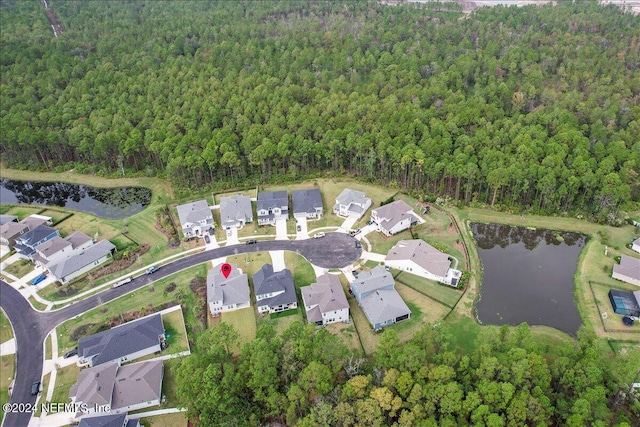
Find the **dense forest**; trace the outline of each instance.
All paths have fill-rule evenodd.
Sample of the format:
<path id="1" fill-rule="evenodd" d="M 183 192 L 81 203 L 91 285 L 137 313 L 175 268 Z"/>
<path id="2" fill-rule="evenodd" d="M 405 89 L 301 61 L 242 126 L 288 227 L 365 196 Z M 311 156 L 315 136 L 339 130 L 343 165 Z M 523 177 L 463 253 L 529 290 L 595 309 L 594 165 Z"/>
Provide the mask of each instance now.
<path id="1" fill-rule="evenodd" d="M 471 350 L 459 349 L 447 324 L 437 326 L 428 324 L 409 342 L 400 347 L 397 334 L 391 329 L 383 332 L 375 357 L 369 360 L 350 354 L 337 336 L 325 330 L 295 322 L 279 336 L 269 324 L 260 328 L 254 341 L 243 346 L 236 355 L 238 335 L 231 325 L 222 323 L 206 331 L 198 340 L 195 353 L 181 361 L 177 369 L 179 396 L 188 409 L 188 416 L 201 427 L 211 426 L 280 425 L 313 427 L 320 426 L 410 426 L 449 427 L 464 426 L 489 427 L 555 426 L 583 427 L 628 426 L 635 420 L 629 411 L 639 411 L 638 401 L 628 401 L 630 382 L 640 367 L 637 357 L 630 354 L 612 360 L 606 356 L 610 351 L 590 333 L 581 330 L 578 341 L 553 350 L 540 348 L 526 323 L 514 328 L 484 329 L 482 335 L 471 339 L 474 343 Z"/>
<path id="2" fill-rule="evenodd" d="M 65 32 L 55 38 L 39 1 L 1 0 L 0 116 L 1 158 L 4 166 L 55 170 L 65 168 L 108 175 L 122 172 L 166 176 L 180 188 L 214 187 L 288 179 L 321 173 L 351 174 L 364 179 L 427 194 L 449 195 L 463 203 L 484 203 L 539 212 L 585 214 L 598 221 L 619 222 L 620 209 L 633 209 L 640 199 L 640 18 L 613 6 L 599 6 L 596 1 L 558 2 L 558 6 L 485 8 L 467 15 L 441 4 L 390 6 L 371 1 L 267 2 L 49 1 Z"/>

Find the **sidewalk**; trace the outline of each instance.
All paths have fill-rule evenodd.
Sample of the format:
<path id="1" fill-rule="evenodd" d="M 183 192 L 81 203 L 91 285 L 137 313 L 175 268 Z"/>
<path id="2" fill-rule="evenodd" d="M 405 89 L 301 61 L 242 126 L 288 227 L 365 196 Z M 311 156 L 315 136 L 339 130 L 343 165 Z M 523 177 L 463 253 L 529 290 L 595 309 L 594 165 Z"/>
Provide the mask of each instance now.
<path id="1" fill-rule="evenodd" d="M 0 356 L 3 356 L 12 354 L 16 353 L 15 338 L 12 338 L 0 344 Z"/>

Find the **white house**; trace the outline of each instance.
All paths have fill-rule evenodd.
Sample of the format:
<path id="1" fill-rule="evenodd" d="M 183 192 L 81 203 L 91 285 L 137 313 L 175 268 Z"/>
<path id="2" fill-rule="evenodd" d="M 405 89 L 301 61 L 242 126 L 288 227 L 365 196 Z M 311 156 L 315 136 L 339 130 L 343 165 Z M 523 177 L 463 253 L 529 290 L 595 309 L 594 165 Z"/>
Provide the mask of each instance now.
<path id="1" fill-rule="evenodd" d="M 349 305 L 341 285 L 339 279 L 336 275 L 328 274 L 323 274 L 317 278 L 317 282 L 305 287 L 300 288 L 307 316 L 308 323 L 314 323 L 320 326 L 338 322 L 343 322 L 348 323 L 349 319 Z"/>
<path id="2" fill-rule="evenodd" d="M 420 221 L 418 216 L 416 215 L 408 204 L 401 200 L 398 200 L 388 204 L 372 210 L 371 219 L 377 226 L 379 231 L 387 236 L 391 236 L 409 228 Z"/>
<path id="3" fill-rule="evenodd" d="M 253 215 L 250 197 L 238 194 L 238 195 L 227 197 L 222 197 L 220 200 L 220 206 L 221 226 L 226 230 L 232 228 L 242 228 L 247 223 L 253 222 Z"/>
<path id="4" fill-rule="evenodd" d="M 288 205 L 288 193 L 285 191 L 277 191 L 273 192 L 262 192 L 258 193 L 257 204 L 257 217 L 259 225 L 275 225 L 276 220 L 282 219 L 287 220 L 289 212 Z"/>
<path id="5" fill-rule="evenodd" d="M 336 199 L 336 203 L 333 208 L 335 214 L 342 217 L 352 217 L 357 219 L 361 218 L 371 205 L 371 199 L 366 197 L 365 193 L 360 191 L 345 188 Z"/>
<path id="6" fill-rule="evenodd" d="M 420 239 L 413 240 L 401 240 L 393 247 L 389 251 L 385 259 L 385 265 L 432 280 L 449 285 L 456 286 L 461 276 L 461 271 L 450 268 L 451 262 L 449 255 L 442 252 Z"/>
<path id="7" fill-rule="evenodd" d="M 210 311 L 214 315 L 221 313 L 240 309 L 250 307 L 250 293 L 247 274 L 243 274 L 242 270 L 238 268 L 235 264 L 231 264 L 232 269 L 230 273 L 226 278 L 222 273 L 219 265 L 210 270 L 207 277 L 207 299 Z"/>
<path id="8" fill-rule="evenodd" d="M 636 238 L 632 243 L 632 247 L 631 249 L 636 252 L 640 253 L 640 238 Z"/>
<path id="9" fill-rule="evenodd" d="M 50 240 L 35 247 L 36 252 L 33 257 L 36 265 L 45 266 L 50 263 L 56 263 L 73 254 L 88 248 L 94 244 L 92 238 L 81 232 L 76 232 L 64 239 L 57 236 Z"/>
<path id="10" fill-rule="evenodd" d="M 612 278 L 617 279 L 640 287 L 640 260 L 626 255 L 622 255 L 621 258 L 620 264 L 614 264 Z"/>
<path id="11" fill-rule="evenodd" d="M 200 200 L 198 201 L 177 206 L 177 210 L 183 234 L 187 238 L 198 236 L 214 227 L 212 212 L 206 200 Z"/>
<path id="12" fill-rule="evenodd" d="M 103 240 L 85 249 L 76 250 L 71 252 L 68 257 L 48 263 L 46 267 L 55 278 L 62 283 L 67 283 L 76 278 L 88 272 L 111 259 L 116 248 L 112 243 L 107 240 Z"/>

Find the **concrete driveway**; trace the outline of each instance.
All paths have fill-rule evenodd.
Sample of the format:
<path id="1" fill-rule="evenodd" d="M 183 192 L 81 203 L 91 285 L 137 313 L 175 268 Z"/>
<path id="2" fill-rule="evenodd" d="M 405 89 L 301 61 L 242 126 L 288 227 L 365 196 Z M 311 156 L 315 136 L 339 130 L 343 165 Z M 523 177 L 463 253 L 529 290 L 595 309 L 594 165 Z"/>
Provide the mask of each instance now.
<path id="1" fill-rule="evenodd" d="M 296 234 L 297 232 L 296 240 L 308 239 L 309 238 L 308 231 L 307 219 L 305 218 L 296 218 L 297 222 L 296 223 Z M 297 231 L 297 226 L 300 226 L 300 231 Z"/>
<path id="2" fill-rule="evenodd" d="M 351 217 L 346 218 L 338 231 L 339 232 L 344 232 L 346 233 L 350 231 L 358 220 L 358 218 L 353 217 L 349 216 Z"/>
<path id="3" fill-rule="evenodd" d="M 276 240 L 288 240 L 287 231 L 287 220 L 283 219 L 278 219 L 277 218 L 275 228 L 276 226 Z"/>
<path id="4" fill-rule="evenodd" d="M 284 259 L 284 252 L 283 250 L 279 250 L 277 251 L 269 251 L 269 253 L 271 257 L 272 264 L 274 272 L 283 271 L 286 267 Z"/>
<path id="5" fill-rule="evenodd" d="M 238 233 L 238 229 L 234 227 L 233 227 L 228 230 L 226 230 L 227 238 L 226 246 L 235 245 L 241 243 L 239 242 Z"/>

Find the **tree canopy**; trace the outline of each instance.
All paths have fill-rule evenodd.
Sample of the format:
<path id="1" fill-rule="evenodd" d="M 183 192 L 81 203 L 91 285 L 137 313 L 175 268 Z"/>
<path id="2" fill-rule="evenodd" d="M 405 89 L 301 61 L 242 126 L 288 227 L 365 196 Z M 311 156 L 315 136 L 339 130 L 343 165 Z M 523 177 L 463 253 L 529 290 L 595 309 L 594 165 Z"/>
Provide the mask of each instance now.
<path id="1" fill-rule="evenodd" d="M 96 2 L 51 0 L 50 4 L 66 31 L 54 38 L 39 2 L 1 1 L 0 115 L 1 157 L 4 165 L 25 168 L 74 167 L 78 170 L 109 174 L 124 168 L 131 173 L 165 176 L 182 188 L 268 181 L 283 177 L 332 171 L 431 194 L 448 194 L 460 200 L 521 207 L 541 212 L 582 211 L 601 221 L 614 221 L 621 204 L 640 201 L 640 18 L 613 6 L 602 6 L 594 2 L 558 2 L 556 6 L 484 8 L 466 16 L 441 4 L 388 6 L 377 2 L 205 2 Z"/>

